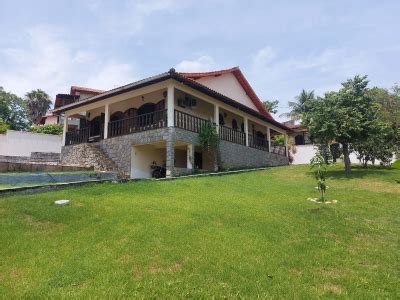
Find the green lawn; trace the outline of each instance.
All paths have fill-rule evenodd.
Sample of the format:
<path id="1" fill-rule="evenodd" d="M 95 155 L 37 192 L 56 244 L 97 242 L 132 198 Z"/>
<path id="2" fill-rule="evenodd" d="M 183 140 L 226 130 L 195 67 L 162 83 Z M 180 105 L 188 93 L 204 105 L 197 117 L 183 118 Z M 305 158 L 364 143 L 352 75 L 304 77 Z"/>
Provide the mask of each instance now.
<path id="1" fill-rule="evenodd" d="M 246 297 L 315 298 L 323 296 L 361 298 L 394 298 L 400 296 L 400 185 L 394 181 L 400 178 L 400 170 L 368 169 L 357 169 L 347 178 L 337 166 L 330 170 L 328 181 L 328 198 L 339 200 L 338 204 L 324 205 L 305 201 L 309 197 L 317 197 L 314 180 L 306 166 L 293 166 L 228 176 L 196 178 L 172 181 L 146 181 L 123 184 L 96 184 L 50 192 L 0 197 L 0 295 L 5 298 L 28 297 L 126 297 L 130 296 L 159 298 L 194 297 Z M 72 205 L 58 208 L 52 204 L 56 199 L 71 199 Z"/>

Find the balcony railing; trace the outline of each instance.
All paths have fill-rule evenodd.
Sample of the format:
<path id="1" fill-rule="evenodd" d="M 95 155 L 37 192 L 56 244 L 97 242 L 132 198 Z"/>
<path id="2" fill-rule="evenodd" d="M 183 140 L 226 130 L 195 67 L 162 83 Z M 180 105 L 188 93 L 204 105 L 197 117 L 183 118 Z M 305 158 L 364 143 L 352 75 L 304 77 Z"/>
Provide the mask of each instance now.
<path id="1" fill-rule="evenodd" d="M 66 132 L 65 143 L 65 145 L 72 145 L 77 144 L 84 143 L 88 142 L 90 130 L 89 126 L 88 128 L 84 128 L 76 130 Z"/>
<path id="2" fill-rule="evenodd" d="M 163 110 L 154 112 L 140 115 L 135 117 L 123 119 L 115 121 L 109 122 L 108 127 L 108 137 L 114 137 L 124 135 L 155 129 L 162 128 L 167 126 L 167 110 Z"/>
<path id="3" fill-rule="evenodd" d="M 236 130 L 233 129 L 222 125 L 220 125 L 219 128 L 219 133 L 220 139 L 226 141 L 243 145 L 246 145 L 246 136 L 244 132 Z"/>
<path id="4" fill-rule="evenodd" d="M 264 137 L 255 136 L 251 134 L 248 135 L 249 141 L 249 147 L 265 151 L 268 151 L 268 140 Z"/>
<path id="5" fill-rule="evenodd" d="M 208 120 L 204 119 L 176 110 L 175 109 L 174 116 L 174 120 L 175 118 L 174 125 L 175 127 L 198 133 L 202 130 L 200 129 L 209 122 Z"/>

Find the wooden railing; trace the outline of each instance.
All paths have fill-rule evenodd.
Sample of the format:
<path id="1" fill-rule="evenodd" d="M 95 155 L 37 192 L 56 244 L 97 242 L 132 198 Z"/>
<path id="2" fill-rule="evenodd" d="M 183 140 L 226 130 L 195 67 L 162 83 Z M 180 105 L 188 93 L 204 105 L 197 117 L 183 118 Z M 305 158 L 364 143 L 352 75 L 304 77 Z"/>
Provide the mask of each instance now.
<path id="1" fill-rule="evenodd" d="M 236 130 L 233 129 L 222 125 L 220 125 L 219 128 L 219 133 L 220 139 L 226 141 L 243 145 L 246 145 L 246 136 L 244 132 Z"/>
<path id="2" fill-rule="evenodd" d="M 175 127 L 198 133 L 202 130 L 200 129 L 209 122 L 208 120 L 204 119 L 176 110 L 175 109 L 174 116 L 174 125 Z"/>
<path id="3" fill-rule="evenodd" d="M 84 128 L 76 130 L 66 132 L 65 143 L 65 145 L 72 145 L 77 144 L 84 143 L 88 142 L 89 138 L 90 128 L 88 127 L 86 128 Z"/>
<path id="4" fill-rule="evenodd" d="M 268 151 L 268 140 L 264 137 L 260 137 L 250 134 L 248 135 L 249 139 L 249 147 L 250 147 L 265 151 Z"/>
<path id="5" fill-rule="evenodd" d="M 162 128 L 167 126 L 167 110 L 163 110 L 154 112 L 140 115 L 132 118 L 128 118 L 115 121 L 109 122 L 108 127 L 108 137 L 112 137 L 130 134 L 136 132 L 140 132 L 153 129 Z"/>

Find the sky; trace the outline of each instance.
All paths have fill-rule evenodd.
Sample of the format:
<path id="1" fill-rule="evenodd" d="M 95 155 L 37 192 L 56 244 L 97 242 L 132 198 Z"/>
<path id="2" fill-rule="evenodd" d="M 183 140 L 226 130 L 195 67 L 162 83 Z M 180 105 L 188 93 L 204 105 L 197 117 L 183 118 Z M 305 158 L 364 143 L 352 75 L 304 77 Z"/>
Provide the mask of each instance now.
<path id="1" fill-rule="evenodd" d="M 194 0 L 84 0 L 34 1 L 0 0 L 0 86 L 20 96 L 33 89 L 43 89 L 54 99 L 57 93 L 68 93 L 71 85 L 76 85 L 102 89 L 109 89 L 167 71 L 173 67 L 179 71 L 207 71 L 239 66 L 260 98 L 264 100 L 279 100 L 279 111 L 275 117 L 280 120 L 279 114 L 288 111 L 288 101 L 293 101 L 302 89 L 314 90 L 317 95 L 340 88 L 340 83 L 358 74 L 368 75 L 370 85 L 388 88 L 400 81 L 400 1 L 370 0 L 301 1 L 289 0 L 274 1 Z"/>

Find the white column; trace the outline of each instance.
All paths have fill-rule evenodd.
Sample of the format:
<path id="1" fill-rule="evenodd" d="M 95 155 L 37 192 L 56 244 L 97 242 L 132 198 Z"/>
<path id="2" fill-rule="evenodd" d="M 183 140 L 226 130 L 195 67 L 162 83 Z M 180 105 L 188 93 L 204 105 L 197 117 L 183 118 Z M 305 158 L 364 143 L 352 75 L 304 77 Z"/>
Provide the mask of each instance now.
<path id="1" fill-rule="evenodd" d="M 194 146 L 192 144 L 188 144 L 190 145 L 187 145 L 187 169 L 193 169 L 194 159 Z"/>
<path id="2" fill-rule="evenodd" d="M 248 118 L 245 117 L 244 120 L 244 129 L 246 142 L 246 146 L 249 146 L 249 141 L 248 126 Z"/>
<path id="3" fill-rule="evenodd" d="M 268 151 L 271 152 L 271 138 L 270 129 L 271 128 L 267 127 L 267 133 L 268 147 Z"/>
<path id="4" fill-rule="evenodd" d="M 219 126 L 219 106 L 215 104 L 214 107 L 214 123 L 217 125 L 215 126 Z"/>
<path id="5" fill-rule="evenodd" d="M 167 89 L 167 126 L 170 127 L 174 127 L 174 87 L 173 85 L 169 85 Z"/>
<path id="6" fill-rule="evenodd" d="M 289 157 L 288 152 L 288 135 L 286 133 L 284 134 L 285 140 L 286 153 L 286 157 Z"/>
<path id="7" fill-rule="evenodd" d="M 110 118 L 109 104 L 106 104 L 105 107 L 105 112 L 104 129 L 104 139 L 107 139 L 108 137 L 108 126 Z"/>
<path id="8" fill-rule="evenodd" d="M 68 116 L 66 112 L 64 113 L 63 128 L 62 145 L 65 146 L 66 140 L 66 134 L 68 130 Z"/>

